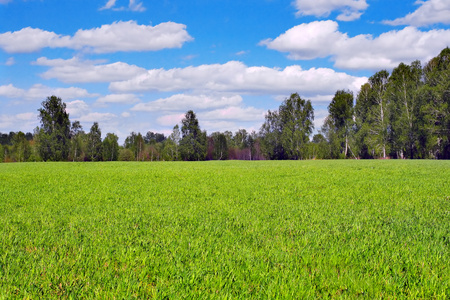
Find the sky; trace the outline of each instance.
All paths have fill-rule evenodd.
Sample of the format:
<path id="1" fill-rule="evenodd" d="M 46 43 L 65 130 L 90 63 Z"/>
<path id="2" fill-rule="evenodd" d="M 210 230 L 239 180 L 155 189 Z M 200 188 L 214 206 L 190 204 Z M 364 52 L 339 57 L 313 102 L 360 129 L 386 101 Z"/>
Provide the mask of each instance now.
<path id="1" fill-rule="evenodd" d="M 79 120 L 87 133 L 94 122 L 98 122 L 103 136 L 110 132 L 118 135 L 121 144 L 132 131 L 145 134 L 149 131 L 170 134 L 174 126 L 180 122 L 187 111 L 192 109 L 196 114 L 201 128 L 209 134 L 216 131 L 259 130 L 268 110 L 274 110 L 294 92 L 313 103 L 315 131 L 319 130 L 327 113 L 327 107 L 337 90 L 351 90 L 356 97 L 362 84 L 377 71 L 384 69 L 390 71 L 402 62 L 409 64 L 418 59 L 423 65 L 450 44 L 450 0 L 417 1 L 413 0 L 195 0 L 0 0 L 0 132 L 20 131 L 31 132 L 39 125 L 38 110 L 47 96 L 56 95 L 64 101 L 71 121 Z"/>

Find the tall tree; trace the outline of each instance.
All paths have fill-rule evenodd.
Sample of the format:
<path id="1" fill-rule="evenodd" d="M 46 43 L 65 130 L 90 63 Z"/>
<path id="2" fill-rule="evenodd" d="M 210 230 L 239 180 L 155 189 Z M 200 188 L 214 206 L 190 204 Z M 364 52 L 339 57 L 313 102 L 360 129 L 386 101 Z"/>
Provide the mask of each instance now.
<path id="1" fill-rule="evenodd" d="M 30 154 L 30 147 L 29 142 L 26 138 L 25 134 L 23 132 L 19 131 L 14 135 L 13 142 L 12 150 L 15 162 L 22 162 L 27 161 L 28 158 Z"/>
<path id="2" fill-rule="evenodd" d="M 4 162 L 5 160 L 5 151 L 6 150 L 3 148 L 7 146 L 3 146 L 0 142 L 0 163 Z"/>
<path id="3" fill-rule="evenodd" d="M 342 138 L 339 136 L 332 118 L 328 115 L 325 119 L 320 131 L 319 132 L 320 136 L 316 137 L 316 141 L 321 142 L 321 137 L 325 138 L 326 142 L 325 148 L 320 153 L 323 154 L 323 158 L 330 159 L 336 159 L 345 158 L 345 156 L 342 152 Z M 322 142 L 320 145 L 324 145 Z"/>
<path id="4" fill-rule="evenodd" d="M 269 110 L 265 117 L 265 121 L 261 127 L 260 131 L 261 141 L 261 146 L 264 156 L 268 159 L 285 159 L 285 152 L 281 142 L 282 123 L 281 122 L 278 111 L 271 111 Z"/>
<path id="5" fill-rule="evenodd" d="M 82 126 L 79 121 L 73 121 L 72 124 L 70 132 L 71 141 L 70 144 L 70 156 L 72 156 L 72 161 L 79 161 L 83 159 L 83 151 L 85 136 Z"/>
<path id="6" fill-rule="evenodd" d="M 163 142 L 166 138 L 163 133 L 155 133 L 151 131 L 148 131 L 144 138 L 145 143 L 148 144 L 154 144 Z"/>
<path id="7" fill-rule="evenodd" d="M 39 134 L 40 148 L 40 154 L 44 161 L 50 160 L 57 161 L 66 160 L 68 156 L 70 144 L 70 126 L 69 115 L 66 111 L 66 104 L 59 98 L 55 96 L 51 96 L 42 102 L 42 108 L 38 109 L 41 126 Z"/>
<path id="8" fill-rule="evenodd" d="M 136 161 L 143 160 L 144 160 L 144 147 L 145 143 L 144 139 L 140 133 L 131 132 L 131 134 L 126 138 L 124 143 L 124 147 L 131 150 L 132 151 Z"/>
<path id="9" fill-rule="evenodd" d="M 387 90 L 390 106 L 391 140 L 392 147 L 391 151 L 398 157 L 417 158 L 418 151 L 421 147 L 419 138 L 421 125 L 423 118 L 420 110 L 421 104 L 419 95 L 422 84 L 422 69 L 419 61 L 415 61 L 410 66 L 402 63 L 394 69 L 389 79 Z"/>
<path id="10" fill-rule="evenodd" d="M 422 90 L 422 97 L 426 98 L 426 103 L 423 108 L 426 122 L 425 127 L 428 134 L 427 142 L 429 151 L 433 157 L 438 158 L 450 159 L 450 48 L 446 47 L 439 55 L 428 62 L 424 68 L 424 74 L 426 87 Z"/>
<path id="11" fill-rule="evenodd" d="M 181 138 L 181 134 L 179 129 L 179 125 L 175 125 L 172 132 L 169 136 L 165 141 L 164 146 L 164 150 L 165 156 L 168 160 L 175 161 L 179 160 L 179 149 L 178 149 Z"/>
<path id="12" fill-rule="evenodd" d="M 266 116 L 266 120 L 262 127 L 260 132 L 263 137 L 263 146 L 268 158 L 285 159 L 302 159 L 306 158 L 308 141 L 313 129 L 314 112 L 311 102 L 303 99 L 296 93 L 294 93 L 280 105 L 279 110 L 275 112 L 269 112 Z"/>
<path id="13" fill-rule="evenodd" d="M 212 159 L 217 160 L 227 160 L 228 158 L 228 149 L 227 140 L 225 134 L 218 132 L 214 132 L 216 133 L 211 134 L 211 139 L 213 144 L 213 148 Z"/>
<path id="14" fill-rule="evenodd" d="M 97 122 L 94 122 L 87 136 L 87 156 L 90 161 L 101 161 L 102 159 L 102 144 L 101 131 Z"/>
<path id="15" fill-rule="evenodd" d="M 195 114 L 191 109 L 185 115 L 182 121 L 182 125 L 181 129 L 182 137 L 180 141 L 180 153 L 183 160 L 193 161 L 198 160 L 203 160 L 206 158 L 207 150 L 207 139 L 206 132 L 202 132 L 200 128 L 199 123 Z"/>
<path id="16" fill-rule="evenodd" d="M 340 145 L 342 150 L 341 151 L 345 158 L 349 155 L 349 137 L 351 133 L 353 126 L 353 104 L 354 98 L 352 92 L 343 90 L 336 91 L 336 93 L 328 107 L 329 115 L 330 128 L 328 129 L 335 131 Z"/>
<path id="17" fill-rule="evenodd" d="M 376 73 L 376 74 L 369 78 L 370 89 L 370 96 L 373 104 L 369 110 L 368 120 L 370 128 L 368 141 L 374 149 L 378 150 L 380 156 L 386 158 L 389 151 L 388 147 L 389 145 L 389 114 L 388 110 L 389 106 L 388 98 L 386 96 L 386 92 L 389 74 L 386 70 L 383 70 Z"/>
<path id="18" fill-rule="evenodd" d="M 118 161 L 119 151 L 118 137 L 116 134 L 112 133 L 108 133 L 102 142 L 103 158 L 104 161 Z"/>

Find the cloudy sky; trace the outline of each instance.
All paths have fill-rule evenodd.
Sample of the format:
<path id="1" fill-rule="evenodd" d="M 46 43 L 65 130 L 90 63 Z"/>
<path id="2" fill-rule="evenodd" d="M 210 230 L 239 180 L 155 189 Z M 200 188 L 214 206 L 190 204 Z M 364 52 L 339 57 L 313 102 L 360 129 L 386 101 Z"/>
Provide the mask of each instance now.
<path id="1" fill-rule="evenodd" d="M 446 0 L 293 0 L 97 0 L 0 0 L 0 132 L 18 131 L 31 132 L 39 123 L 37 111 L 47 96 L 57 95 L 66 103 L 71 121 L 79 120 L 87 132 L 95 121 L 99 123 L 104 137 L 108 131 L 116 133 L 122 142 L 131 131 L 144 133 L 151 131 L 169 134 L 187 110 L 195 110 L 202 129 L 213 131 L 259 130 L 267 110 L 277 109 L 283 99 L 296 92 L 313 102 L 316 130 L 320 128 L 328 105 L 337 89 L 348 89 L 357 94 L 361 85 L 379 69 L 391 70 L 401 62 L 410 63 L 418 58 L 424 64 L 450 44 L 450 1 Z"/>

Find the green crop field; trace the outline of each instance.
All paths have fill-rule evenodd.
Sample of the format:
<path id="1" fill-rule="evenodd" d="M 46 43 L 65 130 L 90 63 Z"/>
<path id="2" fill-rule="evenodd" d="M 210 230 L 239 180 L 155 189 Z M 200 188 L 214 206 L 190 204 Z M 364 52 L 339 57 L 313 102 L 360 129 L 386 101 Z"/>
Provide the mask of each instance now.
<path id="1" fill-rule="evenodd" d="M 448 299 L 450 295 L 450 161 L 240 161 L 141 163 L 32 163 L 0 164 L 0 299 L 83 298 L 123 299 L 170 298 L 258 299 L 265 298 L 424 298 Z"/>

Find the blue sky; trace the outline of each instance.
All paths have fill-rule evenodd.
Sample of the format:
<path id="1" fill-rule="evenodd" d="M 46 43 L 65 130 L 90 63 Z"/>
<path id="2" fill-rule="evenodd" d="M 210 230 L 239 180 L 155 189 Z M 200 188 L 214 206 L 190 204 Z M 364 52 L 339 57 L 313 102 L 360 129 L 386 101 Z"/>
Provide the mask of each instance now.
<path id="1" fill-rule="evenodd" d="M 424 64 L 450 44 L 450 0 L 411 1 L 373 0 L 250 0 L 246 1 L 224 0 L 200 0 L 190 1 L 168 0 L 153 1 L 147 0 L 0 0 L 0 132 L 18 131 L 31 132 L 39 123 L 37 111 L 48 95 L 60 96 L 67 105 L 71 121 L 80 120 L 86 132 L 94 122 L 98 122 L 104 136 L 109 132 L 117 133 L 121 143 L 131 131 L 145 133 L 149 131 L 169 133 L 189 108 L 196 112 L 201 128 L 209 132 L 244 129 L 257 131 L 263 122 L 265 113 L 278 107 L 291 93 L 298 92 L 303 98 L 311 100 L 315 109 L 315 126 L 318 131 L 327 113 L 327 106 L 338 89 L 349 89 L 356 95 L 369 76 L 382 69 L 390 71 L 401 62 L 410 63 L 418 58 Z"/>

